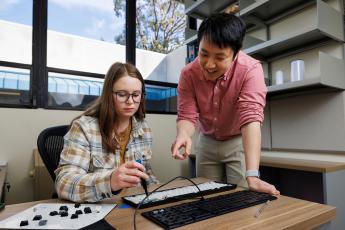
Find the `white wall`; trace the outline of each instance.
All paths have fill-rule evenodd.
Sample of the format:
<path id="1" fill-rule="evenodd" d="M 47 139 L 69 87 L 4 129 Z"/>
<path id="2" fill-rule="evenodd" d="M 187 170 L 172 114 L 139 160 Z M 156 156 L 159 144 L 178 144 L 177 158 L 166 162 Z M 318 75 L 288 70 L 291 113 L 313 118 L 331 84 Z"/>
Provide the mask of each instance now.
<path id="1" fill-rule="evenodd" d="M 155 68 L 147 79 L 150 80 L 163 81 L 173 83 L 178 83 L 178 82 L 182 68 L 187 64 L 185 63 L 186 57 L 186 47 L 187 46 L 183 45 L 172 52 L 166 55 L 166 56 Z"/>
<path id="2" fill-rule="evenodd" d="M 167 72 L 166 74 L 167 78 L 167 82 L 171 82 L 178 83 L 180 73 L 182 69 L 186 64 L 186 49 L 187 51 L 186 45 L 185 45 L 178 48 L 171 53 L 170 53 L 166 56 L 167 68 Z"/>
<path id="3" fill-rule="evenodd" d="M 41 109 L 24 109 L 0 108 L 0 161 L 8 161 L 8 171 L 7 180 L 11 185 L 10 192 L 6 194 L 6 203 L 10 204 L 23 202 L 27 202 L 33 200 L 33 178 L 28 174 L 33 168 L 33 150 L 36 146 L 37 137 L 41 130 L 54 125 L 68 124 L 72 119 L 80 113 L 80 111 L 45 110 Z M 155 173 L 162 182 L 179 175 L 187 176 L 187 161 L 183 162 L 171 159 L 170 148 L 173 139 L 176 135 L 175 126 L 176 115 L 164 115 L 148 114 L 147 119 L 154 133 L 154 143 L 153 147 L 154 157 L 152 161 L 152 166 Z"/>
<path id="4" fill-rule="evenodd" d="M 6 202 L 11 203 L 26 202 L 32 200 L 33 196 L 33 179 L 29 176 L 29 172 L 33 169 L 33 158 L 32 151 L 36 146 L 37 137 L 41 130 L 47 127 L 64 124 L 67 124 L 80 112 L 72 111 L 44 110 L 40 109 L 18 109 L 0 108 L 0 143 L 1 151 L 0 161 L 8 161 L 8 168 L 7 181 L 11 184 L 10 192 L 6 194 Z"/>

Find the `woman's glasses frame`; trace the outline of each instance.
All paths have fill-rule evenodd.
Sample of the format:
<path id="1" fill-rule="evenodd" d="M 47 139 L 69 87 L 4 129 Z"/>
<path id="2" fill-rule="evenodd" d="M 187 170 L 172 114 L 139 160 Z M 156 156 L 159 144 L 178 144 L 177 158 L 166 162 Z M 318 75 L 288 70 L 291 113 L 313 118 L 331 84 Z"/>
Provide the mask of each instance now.
<path id="1" fill-rule="evenodd" d="M 112 91 L 113 95 L 115 95 L 117 101 L 124 103 L 128 102 L 128 101 L 131 96 L 133 102 L 136 103 L 140 103 L 143 99 L 145 95 L 144 93 L 143 95 L 141 91 L 136 91 L 132 93 L 130 93 L 126 91 Z"/>

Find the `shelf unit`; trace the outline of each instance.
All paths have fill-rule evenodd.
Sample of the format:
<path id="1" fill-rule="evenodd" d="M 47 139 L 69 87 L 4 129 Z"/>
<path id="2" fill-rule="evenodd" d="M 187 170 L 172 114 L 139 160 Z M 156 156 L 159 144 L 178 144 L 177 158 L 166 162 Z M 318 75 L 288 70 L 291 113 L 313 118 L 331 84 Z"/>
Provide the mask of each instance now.
<path id="1" fill-rule="evenodd" d="M 333 8 L 327 3 L 321 0 L 311 0 L 307 1 L 297 0 L 284 1 L 264 0 L 243 0 L 239 2 L 241 10 L 239 14 L 246 22 L 247 26 L 251 25 L 244 41 L 244 52 L 268 64 L 267 73 L 271 83 L 273 83 L 270 62 L 290 55 L 302 52 L 308 47 L 316 46 L 322 43 L 334 40 L 340 42 L 344 42 L 344 17 L 343 13 Z M 301 81 L 293 82 L 287 82 L 281 85 L 268 85 L 268 96 L 302 93 L 311 90 L 320 89 L 341 90 L 345 89 L 344 61 L 321 52 L 319 56 L 318 68 L 320 68 L 318 75 L 307 78 Z M 310 25 L 299 28 L 294 28 L 288 32 L 272 38 L 270 28 L 273 23 L 281 21 L 288 17 L 292 16 L 299 13 L 315 4 L 315 11 L 310 15 L 312 22 Z M 259 29 L 264 30 L 267 40 L 250 35 L 250 31 L 254 31 Z"/>
<path id="2" fill-rule="evenodd" d="M 265 118 L 262 130 L 262 146 L 268 150 L 275 151 L 277 156 L 284 150 L 299 151 L 305 154 L 312 151 L 318 154 L 336 153 L 344 154 L 345 145 L 343 141 L 345 136 L 345 123 L 344 119 L 345 109 L 345 66 L 344 27 L 344 0 L 289 0 L 285 1 L 271 0 L 238 0 L 240 11 L 238 15 L 247 23 L 247 33 L 243 45 L 243 50 L 248 54 L 262 61 L 265 77 L 269 79 L 269 83 L 275 83 L 272 79 L 272 75 L 282 70 L 284 78 L 284 84 L 268 86 L 267 104 L 265 108 Z M 299 173 L 291 177 L 289 169 L 283 168 L 284 174 L 289 178 L 277 181 L 266 180 L 276 185 L 284 194 L 288 194 L 297 198 L 309 199 L 331 205 L 336 205 L 340 213 L 345 213 L 345 206 L 342 198 L 332 194 L 333 190 L 324 189 L 325 177 L 330 176 L 318 174 L 316 180 L 309 180 L 309 175 L 304 169 Z M 187 7 L 186 14 L 201 19 L 221 10 L 227 6 L 237 1 L 230 1 L 203 1 L 199 0 Z M 290 82 L 291 62 L 295 60 L 303 60 L 305 64 L 304 80 Z M 345 224 L 341 214 L 331 225 L 329 229 L 341 229 Z M 310 188 L 315 188 L 317 194 L 327 190 L 327 195 L 318 200 L 310 192 Z M 334 179 L 326 181 L 331 183 L 330 188 L 340 184 L 342 178 L 337 175 Z M 191 36 L 185 44 L 194 44 L 196 36 Z M 340 186 L 339 191 L 345 192 L 344 186 Z M 293 193 L 295 188 L 303 193 Z M 291 165 L 295 168 L 296 162 L 292 161 Z M 299 185 L 288 186 L 295 182 Z"/>
<path id="3" fill-rule="evenodd" d="M 277 38 L 262 42 L 258 39 L 252 38 L 250 36 L 246 39 L 251 41 L 247 43 L 244 50 L 247 54 L 251 55 L 260 59 L 268 59 L 271 57 L 279 55 L 292 49 L 298 50 L 298 48 L 318 42 L 327 40 L 328 39 L 333 39 L 339 41 L 344 41 L 344 35 L 343 14 L 334 9 L 324 2 L 320 0 L 316 1 L 317 8 L 315 18 L 315 24 L 307 28 L 299 30 L 295 33 L 287 34 Z M 251 9 L 254 15 L 256 13 L 255 9 Z"/>

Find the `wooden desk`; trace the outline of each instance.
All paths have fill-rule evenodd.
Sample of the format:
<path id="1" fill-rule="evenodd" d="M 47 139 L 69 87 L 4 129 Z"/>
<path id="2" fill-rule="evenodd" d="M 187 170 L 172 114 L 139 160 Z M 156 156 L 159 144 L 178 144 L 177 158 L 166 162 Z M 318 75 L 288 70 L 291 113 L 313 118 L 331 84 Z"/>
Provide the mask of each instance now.
<path id="1" fill-rule="evenodd" d="M 261 205 L 255 206 L 206 220 L 182 227 L 181 229 L 254 229 L 259 230 L 298 229 L 312 229 L 328 222 L 335 218 L 336 214 L 336 208 L 331 206 L 301 200 L 284 196 L 280 196 L 278 200 L 273 201 L 269 204 L 258 218 L 253 217 Z M 123 209 L 117 208 L 106 216 L 106 221 L 118 229 L 133 229 L 133 217 L 134 209 L 130 208 Z M 16 213 L 32 206 L 40 202 L 31 202 L 28 203 L 6 206 L 4 211 L 0 212 L 0 221 Z M 140 215 L 143 210 L 139 210 L 137 217 L 137 229 L 146 230 L 161 229 L 160 227 Z M 132 194 L 138 191 L 143 191 L 139 188 L 125 190 L 121 195 L 127 195 Z M 177 181 L 173 186 L 189 185 L 187 181 Z M 114 202 L 121 205 L 121 201 L 118 197 L 104 202 Z M 192 179 L 198 183 L 208 180 L 200 178 Z M 45 200 L 41 202 L 57 202 L 60 200 Z M 168 206 L 170 205 L 165 205 L 149 208 L 154 209 L 158 207 Z M 145 211 L 150 209 L 144 209 Z M 168 187 L 173 187 L 172 185 Z"/>
<path id="2" fill-rule="evenodd" d="M 342 197 L 345 190 L 344 176 L 345 178 L 345 163 L 339 162 L 331 162 L 314 160 L 298 159 L 294 159 L 270 156 L 263 156 L 261 157 L 260 168 L 261 178 L 266 181 L 275 185 L 279 189 L 281 193 L 287 196 L 334 206 L 336 206 L 338 214 L 336 220 L 332 221 L 332 225 L 329 229 L 344 229 L 345 223 L 344 214 L 345 216 L 345 199 Z"/>
<path id="3" fill-rule="evenodd" d="M 345 178 L 345 163 L 341 162 L 333 162 L 314 160 L 298 159 L 270 156 L 273 154 L 269 151 L 262 151 L 260 166 L 261 179 L 275 185 L 282 195 L 319 203 L 336 206 L 338 214 L 336 220 L 332 221 L 332 225 L 328 228 L 333 230 L 344 229 L 345 223 L 345 199 L 342 197 L 345 190 L 344 176 Z M 195 176 L 195 154 L 189 156 L 189 163 L 190 177 Z M 279 156 L 279 151 L 273 153 Z"/>
<path id="4" fill-rule="evenodd" d="M 7 166 L 0 166 L 0 201 L 3 202 L 4 202 L 4 198 L 5 196 L 4 197 L 5 190 L 4 192 L 6 179 L 7 171 Z"/>
<path id="5" fill-rule="evenodd" d="M 320 161 L 316 160 L 296 159 L 282 158 L 276 157 L 262 156 L 261 159 L 260 164 L 261 166 L 265 166 L 279 168 L 291 169 L 305 171 L 324 173 L 333 172 L 343 170 L 345 170 L 345 163 L 341 162 L 336 162 Z"/>

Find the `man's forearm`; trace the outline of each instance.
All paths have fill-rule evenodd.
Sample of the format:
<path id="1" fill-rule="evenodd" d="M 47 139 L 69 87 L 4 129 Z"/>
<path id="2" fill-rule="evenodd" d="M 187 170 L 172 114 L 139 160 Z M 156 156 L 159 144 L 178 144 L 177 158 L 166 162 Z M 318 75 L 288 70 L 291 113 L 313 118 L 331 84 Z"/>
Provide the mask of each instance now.
<path id="1" fill-rule="evenodd" d="M 182 135 L 186 135 L 190 137 L 194 134 L 195 130 L 194 124 L 192 122 L 185 120 L 179 120 L 177 124 L 177 136 Z"/>
<path id="2" fill-rule="evenodd" d="M 243 144 L 244 151 L 247 171 L 248 170 L 254 170 L 259 169 L 260 158 L 261 150 L 261 132 L 260 123 L 258 122 L 252 122 L 245 125 L 241 128 Z"/>

